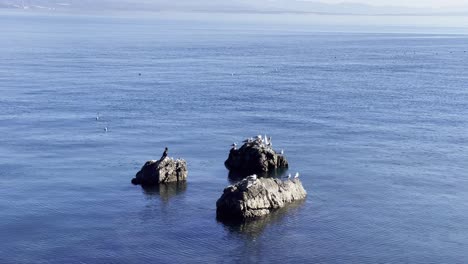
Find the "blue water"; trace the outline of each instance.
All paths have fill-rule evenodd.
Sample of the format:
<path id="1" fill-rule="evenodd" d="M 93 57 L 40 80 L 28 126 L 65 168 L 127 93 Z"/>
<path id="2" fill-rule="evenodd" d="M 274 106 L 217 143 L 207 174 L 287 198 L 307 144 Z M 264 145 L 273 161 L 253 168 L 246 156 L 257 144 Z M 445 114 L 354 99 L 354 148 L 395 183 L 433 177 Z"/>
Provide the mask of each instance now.
<path id="1" fill-rule="evenodd" d="M 468 52 L 468 37 L 461 35 L 367 34 L 318 33 L 203 24 L 146 19 L 17 15 L 0 15 L 0 263 L 353 263 L 468 263 L 468 257 Z M 215 202 L 230 182 L 223 164 L 228 154 L 230 144 L 261 133 L 271 135 L 275 148 L 285 150 L 292 174 L 298 171 L 309 194 L 304 202 L 295 204 L 264 219 L 242 225 L 225 225 L 215 219 Z M 186 158 L 189 166 L 188 183 L 147 190 L 130 184 L 130 180 L 146 160 L 158 158 L 167 145 L 171 156 Z"/>

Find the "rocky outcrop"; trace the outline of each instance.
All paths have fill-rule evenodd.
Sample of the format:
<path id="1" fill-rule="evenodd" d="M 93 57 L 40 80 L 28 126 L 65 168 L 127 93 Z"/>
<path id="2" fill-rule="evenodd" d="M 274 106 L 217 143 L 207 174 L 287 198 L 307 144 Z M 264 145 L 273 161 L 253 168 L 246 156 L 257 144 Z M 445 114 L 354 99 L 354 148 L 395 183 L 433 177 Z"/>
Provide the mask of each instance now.
<path id="1" fill-rule="evenodd" d="M 182 159 L 175 159 L 167 157 L 162 160 L 151 160 L 146 162 L 136 176 L 132 181 L 133 184 L 150 185 L 154 185 L 162 183 L 175 182 L 185 181 L 187 177 L 187 168 L 186 161 Z"/>
<path id="2" fill-rule="evenodd" d="M 239 172 L 247 175 L 255 173 L 262 174 L 272 171 L 279 168 L 288 168 L 288 162 L 283 154 L 277 152 L 272 148 L 271 144 L 266 144 L 260 140 L 250 140 L 237 150 L 234 146 L 230 151 L 229 156 L 225 163 L 226 168 L 233 172 Z"/>
<path id="3" fill-rule="evenodd" d="M 258 218 L 240 219 L 216 219 L 221 223 L 227 227 L 228 227 L 229 232 L 235 233 L 239 233 L 254 239 L 259 237 L 266 231 L 269 226 L 276 225 L 282 222 L 286 216 L 292 213 L 296 212 L 302 208 L 305 202 L 305 199 L 293 202 L 282 208 L 273 211 L 269 214 L 263 217 Z"/>
<path id="4" fill-rule="evenodd" d="M 225 188 L 223 193 L 216 203 L 217 209 L 217 217 L 222 220 L 245 219 L 264 216 L 275 210 L 283 207 L 289 203 L 300 200 L 305 198 L 307 194 L 299 179 L 285 180 L 269 178 L 261 178 L 254 180 L 247 178 L 234 185 L 229 186 Z"/>

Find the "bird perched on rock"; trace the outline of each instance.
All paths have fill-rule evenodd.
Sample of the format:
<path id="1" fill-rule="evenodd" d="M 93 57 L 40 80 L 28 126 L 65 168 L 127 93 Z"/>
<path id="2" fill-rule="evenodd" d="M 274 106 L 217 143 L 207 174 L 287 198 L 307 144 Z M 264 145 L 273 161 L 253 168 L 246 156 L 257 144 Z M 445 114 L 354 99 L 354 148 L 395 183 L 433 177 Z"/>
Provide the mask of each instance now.
<path id="1" fill-rule="evenodd" d="M 247 180 L 254 181 L 258 180 L 257 179 L 257 175 L 255 174 L 252 175 L 247 177 Z"/>
<path id="2" fill-rule="evenodd" d="M 247 181 L 247 188 L 250 188 L 257 180 L 257 176 L 258 175 L 254 174 L 250 176 L 249 176 L 244 180 Z"/>
<path id="3" fill-rule="evenodd" d="M 261 145 L 263 142 L 263 140 L 261 135 L 258 135 L 256 139 L 256 141 L 260 143 Z"/>
<path id="4" fill-rule="evenodd" d="M 160 159 L 161 162 L 163 160 L 167 157 L 168 153 L 168 149 L 166 146 L 165 149 Z"/>
<path id="5" fill-rule="evenodd" d="M 295 179 L 299 178 L 299 172 L 296 172 L 295 176 L 294 177 Z"/>
<path id="6" fill-rule="evenodd" d="M 284 154 L 284 150 L 282 149 L 280 152 L 281 156 L 282 155 Z"/>
<path id="7" fill-rule="evenodd" d="M 234 143 L 231 145 L 232 149 L 232 150 L 236 150 L 237 145 L 238 144 Z"/>

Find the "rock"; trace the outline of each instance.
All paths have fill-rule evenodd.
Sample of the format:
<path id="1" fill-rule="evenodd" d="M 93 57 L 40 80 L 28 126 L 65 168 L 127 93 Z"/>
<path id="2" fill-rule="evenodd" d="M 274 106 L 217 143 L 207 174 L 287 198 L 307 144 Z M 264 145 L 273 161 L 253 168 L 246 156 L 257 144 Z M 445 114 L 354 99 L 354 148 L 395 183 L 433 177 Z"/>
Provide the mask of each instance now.
<path id="1" fill-rule="evenodd" d="M 232 172 L 240 172 L 245 175 L 254 174 L 252 173 L 263 174 L 279 168 L 288 168 L 288 162 L 284 155 L 276 152 L 270 145 L 264 144 L 260 141 L 256 140 L 254 141 L 248 142 L 238 149 L 232 148 L 229 154 L 229 156 L 225 163 L 226 168 Z"/>
<path id="2" fill-rule="evenodd" d="M 187 177 L 187 168 L 186 161 L 182 159 L 175 159 L 167 157 L 162 160 L 151 160 L 146 162 L 136 176 L 132 181 L 133 184 L 150 185 L 154 185 L 162 183 L 175 182 L 185 181 Z"/>
<path id="3" fill-rule="evenodd" d="M 230 232 L 235 233 L 239 233 L 247 236 L 254 239 L 260 237 L 267 228 L 268 227 L 282 221 L 284 217 L 291 213 L 297 212 L 304 205 L 305 201 L 304 199 L 297 201 L 293 202 L 284 207 L 277 210 L 272 211 L 270 214 L 260 218 L 236 219 L 216 219 L 221 223 L 227 227 Z"/>
<path id="4" fill-rule="evenodd" d="M 223 193 L 216 203 L 217 209 L 217 218 L 229 220 L 238 219 L 244 219 L 264 216 L 275 210 L 283 207 L 289 203 L 300 200 L 305 198 L 307 194 L 299 179 L 295 179 L 283 181 L 279 179 L 267 178 L 260 178 L 254 181 L 245 179 L 234 185 L 229 186 L 225 188 Z"/>

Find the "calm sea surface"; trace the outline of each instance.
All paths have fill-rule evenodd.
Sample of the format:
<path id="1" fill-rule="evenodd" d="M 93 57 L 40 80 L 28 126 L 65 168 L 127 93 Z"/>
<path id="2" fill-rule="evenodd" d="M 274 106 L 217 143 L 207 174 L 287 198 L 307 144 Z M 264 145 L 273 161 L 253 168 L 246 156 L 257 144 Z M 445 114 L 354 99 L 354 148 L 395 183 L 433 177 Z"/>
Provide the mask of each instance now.
<path id="1" fill-rule="evenodd" d="M 18 15 L 0 15 L 0 263 L 345 263 L 468 263 L 468 54 L 468 37 L 460 35 L 374 34 L 348 34 L 266 30 L 165 22 L 160 20 Z M 285 150 L 292 174 L 298 171 L 309 194 L 305 201 L 295 204 L 264 219 L 242 225 L 226 225 L 215 219 L 216 201 L 230 182 L 224 164 L 231 142 L 240 142 L 246 137 L 265 133 L 272 136 L 274 147 Z M 171 156 L 185 158 L 190 166 L 188 183 L 146 190 L 129 182 L 146 160 L 159 158 L 166 145 Z"/>

